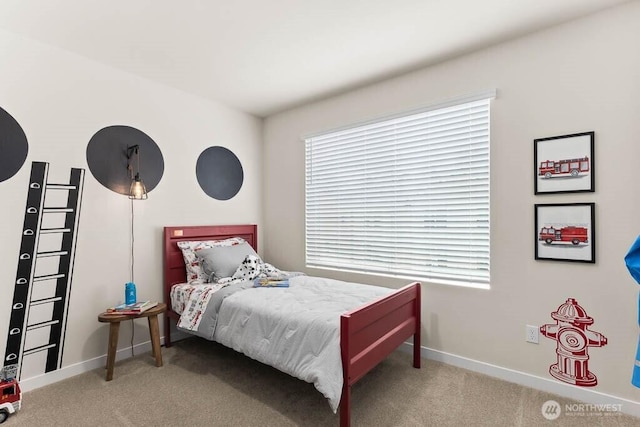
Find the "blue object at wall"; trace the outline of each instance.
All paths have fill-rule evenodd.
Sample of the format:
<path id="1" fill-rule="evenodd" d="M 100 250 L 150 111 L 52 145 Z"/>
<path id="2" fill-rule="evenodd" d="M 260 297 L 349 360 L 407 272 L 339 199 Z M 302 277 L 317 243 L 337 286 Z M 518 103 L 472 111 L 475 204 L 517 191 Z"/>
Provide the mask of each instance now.
<path id="1" fill-rule="evenodd" d="M 640 236 L 638 236 L 632 245 L 625 257 L 625 263 L 632 277 L 640 284 Z M 633 370 L 631 383 L 640 389 L 640 338 L 639 338 Z M 639 292 L 638 301 L 637 313 L 638 317 L 638 323 L 640 326 L 640 294 Z"/>
<path id="2" fill-rule="evenodd" d="M 640 284 L 640 236 L 638 236 L 630 248 L 624 259 L 629 272 L 634 279 Z"/>
<path id="3" fill-rule="evenodd" d="M 633 371 L 631 383 L 635 386 L 639 388 L 640 388 L 640 337 L 639 339 L 635 361 L 633 369 Z"/>

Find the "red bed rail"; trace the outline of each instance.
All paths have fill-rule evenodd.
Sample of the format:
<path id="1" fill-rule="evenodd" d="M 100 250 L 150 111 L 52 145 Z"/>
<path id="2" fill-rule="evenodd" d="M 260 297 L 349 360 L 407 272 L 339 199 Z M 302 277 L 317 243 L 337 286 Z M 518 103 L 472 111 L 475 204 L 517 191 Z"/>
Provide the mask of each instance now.
<path id="1" fill-rule="evenodd" d="M 420 283 L 416 282 L 402 288 L 395 292 L 353 311 L 341 315 L 340 331 L 341 337 L 341 352 L 343 371 L 343 387 L 340 405 L 340 426 L 345 427 L 350 426 L 350 394 L 351 386 L 355 383 L 405 341 L 413 335 L 413 364 L 414 368 L 420 368 L 421 298 Z"/>

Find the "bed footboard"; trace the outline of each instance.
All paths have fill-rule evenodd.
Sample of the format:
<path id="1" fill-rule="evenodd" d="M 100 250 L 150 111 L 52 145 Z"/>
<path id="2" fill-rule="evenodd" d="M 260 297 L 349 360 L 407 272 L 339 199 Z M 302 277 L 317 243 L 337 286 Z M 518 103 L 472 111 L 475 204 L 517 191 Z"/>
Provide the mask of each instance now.
<path id="1" fill-rule="evenodd" d="M 413 364 L 414 368 L 420 368 L 421 297 L 420 283 L 416 282 L 402 288 L 391 294 L 353 311 L 341 315 L 340 331 L 341 337 L 341 354 L 343 370 L 343 387 L 340 405 L 340 426 L 345 427 L 350 426 L 350 394 L 351 386 L 355 383 L 406 340 L 413 335 Z"/>

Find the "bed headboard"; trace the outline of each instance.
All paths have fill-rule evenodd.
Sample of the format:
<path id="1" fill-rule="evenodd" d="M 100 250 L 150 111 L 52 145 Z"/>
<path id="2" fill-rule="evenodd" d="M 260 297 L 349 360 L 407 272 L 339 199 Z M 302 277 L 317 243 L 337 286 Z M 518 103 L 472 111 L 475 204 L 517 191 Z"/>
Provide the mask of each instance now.
<path id="1" fill-rule="evenodd" d="M 247 241 L 257 252 L 257 225 L 214 225 L 210 226 L 173 226 L 164 228 L 164 247 L 163 251 L 164 279 L 164 293 L 165 301 L 169 305 L 169 296 L 172 284 L 183 283 L 186 281 L 186 273 L 184 261 L 181 250 L 177 247 L 177 242 L 182 241 L 221 240 L 233 237 L 240 237 Z"/>

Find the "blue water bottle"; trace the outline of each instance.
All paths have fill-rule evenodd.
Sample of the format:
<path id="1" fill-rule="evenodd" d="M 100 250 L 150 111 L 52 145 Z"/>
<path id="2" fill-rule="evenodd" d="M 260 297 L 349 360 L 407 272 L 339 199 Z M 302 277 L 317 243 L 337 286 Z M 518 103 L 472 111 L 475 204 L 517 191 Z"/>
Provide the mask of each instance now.
<path id="1" fill-rule="evenodd" d="M 128 304 L 127 305 L 136 303 L 136 288 L 134 283 L 130 282 L 127 282 L 125 286 L 125 304 Z"/>

